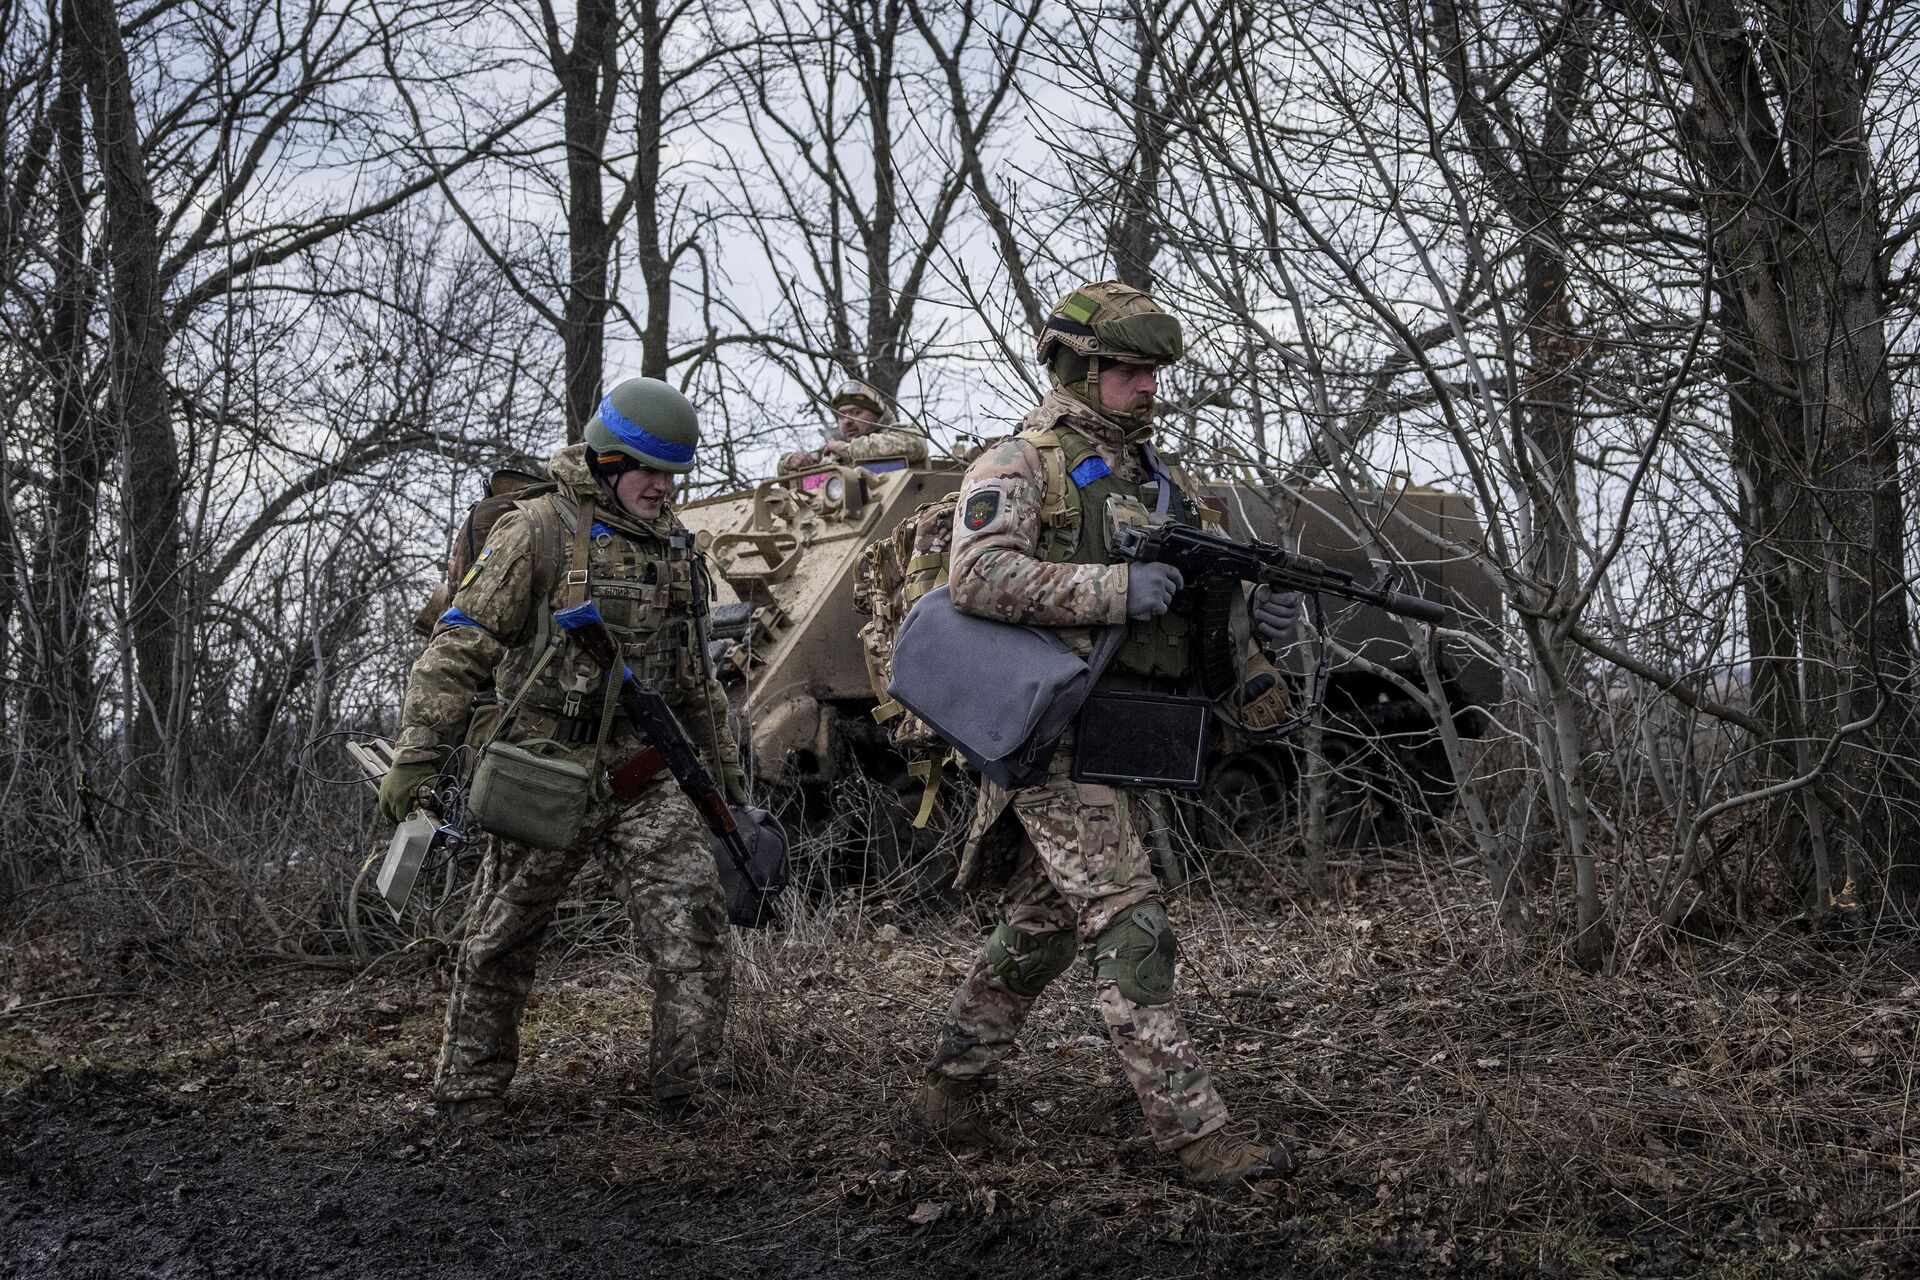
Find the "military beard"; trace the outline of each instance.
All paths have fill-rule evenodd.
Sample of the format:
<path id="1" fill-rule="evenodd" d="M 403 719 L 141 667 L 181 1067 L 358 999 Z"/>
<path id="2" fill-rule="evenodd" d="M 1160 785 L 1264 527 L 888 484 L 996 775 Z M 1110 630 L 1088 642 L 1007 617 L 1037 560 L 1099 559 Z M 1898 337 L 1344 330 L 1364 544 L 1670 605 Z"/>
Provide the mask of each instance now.
<path id="1" fill-rule="evenodd" d="M 1089 378 L 1068 383 L 1061 380 L 1056 373 L 1053 377 L 1055 387 L 1088 407 L 1103 421 L 1114 429 L 1117 443 L 1131 445 L 1148 439 L 1152 431 L 1157 404 L 1136 411 L 1116 411 L 1099 402 L 1098 385 Z"/>
<path id="2" fill-rule="evenodd" d="M 1088 404 L 1103 420 L 1109 423 L 1117 430 L 1120 443 L 1131 445 L 1145 440 L 1150 436 L 1157 405 L 1150 403 L 1147 407 L 1136 410 L 1116 410 L 1098 402 L 1097 386 L 1089 389 L 1093 392 L 1093 398 L 1081 393 L 1078 397 Z"/>

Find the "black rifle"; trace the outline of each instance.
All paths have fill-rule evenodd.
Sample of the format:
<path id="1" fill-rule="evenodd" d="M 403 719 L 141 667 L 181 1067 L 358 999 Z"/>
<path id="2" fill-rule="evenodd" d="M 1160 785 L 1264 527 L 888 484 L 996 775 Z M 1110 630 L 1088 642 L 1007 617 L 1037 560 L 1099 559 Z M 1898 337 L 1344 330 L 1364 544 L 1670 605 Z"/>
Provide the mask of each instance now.
<path id="1" fill-rule="evenodd" d="M 1179 569 L 1189 587 L 1199 587 L 1211 580 L 1231 579 L 1268 585 L 1279 590 L 1338 596 L 1378 607 L 1390 613 L 1438 626 L 1457 626 L 1457 619 L 1450 607 L 1413 595 L 1360 584 L 1353 575 L 1316 559 L 1258 541 L 1239 543 L 1183 525 L 1169 523 L 1153 527 L 1122 526 L 1114 530 L 1114 548 L 1130 561 L 1162 563 Z"/>
<path id="2" fill-rule="evenodd" d="M 698 756 L 697 751 L 657 687 L 639 682 L 621 657 L 620 648 L 593 601 L 556 611 L 555 620 L 603 671 L 621 670 L 624 676 L 618 693 L 621 709 L 651 747 L 663 758 L 665 766 L 714 836 L 725 849 L 744 882 L 758 898 L 762 915 L 770 917 L 775 886 L 764 885 L 751 871 L 751 853 L 740 832 L 732 809 L 723 791 Z"/>

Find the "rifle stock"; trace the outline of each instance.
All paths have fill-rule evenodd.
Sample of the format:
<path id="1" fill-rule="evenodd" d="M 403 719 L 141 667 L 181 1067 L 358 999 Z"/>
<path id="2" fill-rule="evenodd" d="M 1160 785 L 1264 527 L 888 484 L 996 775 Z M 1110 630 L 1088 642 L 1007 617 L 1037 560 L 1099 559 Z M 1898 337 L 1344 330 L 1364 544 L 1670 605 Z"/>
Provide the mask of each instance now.
<path id="1" fill-rule="evenodd" d="M 618 643 L 606 626 L 596 604 L 591 601 L 555 612 L 555 620 L 602 671 L 620 670 L 624 675 L 618 691 L 621 708 L 673 777 L 716 839 L 722 843 L 742 877 L 760 894 L 768 891 L 750 871 L 750 855 L 725 795 L 657 688 L 639 682 L 621 657 Z M 649 753 L 643 752 L 621 767 L 620 774 L 628 774 Z"/>

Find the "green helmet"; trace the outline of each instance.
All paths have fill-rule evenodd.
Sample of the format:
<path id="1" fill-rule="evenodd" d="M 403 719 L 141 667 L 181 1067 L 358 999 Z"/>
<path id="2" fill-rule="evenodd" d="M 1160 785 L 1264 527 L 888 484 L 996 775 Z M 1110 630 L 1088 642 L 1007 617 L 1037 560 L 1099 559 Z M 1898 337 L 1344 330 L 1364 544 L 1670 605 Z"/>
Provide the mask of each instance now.
<path id="1" fill-rule="evenodd" d="M 586 424 L 583 432 L 591 463 L 611 464 L 623 456 L 653 470 L 683 474 L 691 469 L 700 434 L 695 411 L 685 396 L 669 384 L 655 378 L 637 377 L 618 382 L 602 400 L 594 416 Z"/>
<path id="2" fill-rule="evenodd" d="M 881 419 L 886 418 L 886 408 L 880 395 L 871 385 L 859 380 L 849 380 L 837 386 L 829 402 L 829 409 L 837 409 L 844 407 L 865 407 Z"/>
<path id="3" fill-rule="evenodd" d="M 1180 323 L 1144 292 L 1117 281 L 1085 283 L 1064 296 L 1051 311 L 1038 337 L 1038 361 L 1050 366 L 1063 348 L 1081 357 L 1163 365 L 1177 360 L 1185 353 Z"/>

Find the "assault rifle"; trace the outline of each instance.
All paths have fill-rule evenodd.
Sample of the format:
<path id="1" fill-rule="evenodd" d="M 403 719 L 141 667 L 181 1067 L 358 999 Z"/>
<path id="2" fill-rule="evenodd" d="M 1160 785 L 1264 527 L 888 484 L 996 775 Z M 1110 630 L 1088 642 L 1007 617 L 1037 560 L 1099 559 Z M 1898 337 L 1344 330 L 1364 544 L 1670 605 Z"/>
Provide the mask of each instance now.
<path id="1" fill-rule="evenodd" d="M 430 784 L 422 784 L 415 808 L 397 826 L 375 881 L 376 887 L 397 921 L 420 873 L 464 852 L 469 840 L 461 827 L 464 816 L 464 798 L 458 777 L 446 771 L 443 762 L 442 771 Z M 393 763 L 394 747 L 382 738 L 365 741 L 349 740 L 345 748 L 364 773 L 366 782 L 377 792 Z"/>
<path id="2" fill-rule="evenodd" d="M 662 761 L 729 858 L 753 898 L 753 923 L 765 923 L 773 916 L 772 898 L 781 886 L 763 883 L 752 871 L 752 855 L 722 789 L 700 759 L 690 740 L 657 687 L 639 682 L 621 656 L 618 643 L 608 629 L 595 602 L 589 601 L 556 611 L 555 620 L 602 671 L 622 670 L 624 676 L 618 693 L 621 709 Z"/>
<path id="3" fill-rule="evenodd" d="M 1234 580 L 1268 585 L 1278 590 L 1332 595 L 1365 603 L 1397 615 L 1437 626 L 1458 625 L 1452 608 L 1414 595 L 1360 584 L 1352 574 L 1277 546 L 1256 541 L 1239 543 L 1183 525 L 1169 523 L 1153 527 L 1123 526 L 1114 529 L 1114 548 L 1129 561 L 1163 563 L 1177 568 L 1191 587 L 1213 580 Z"/>

